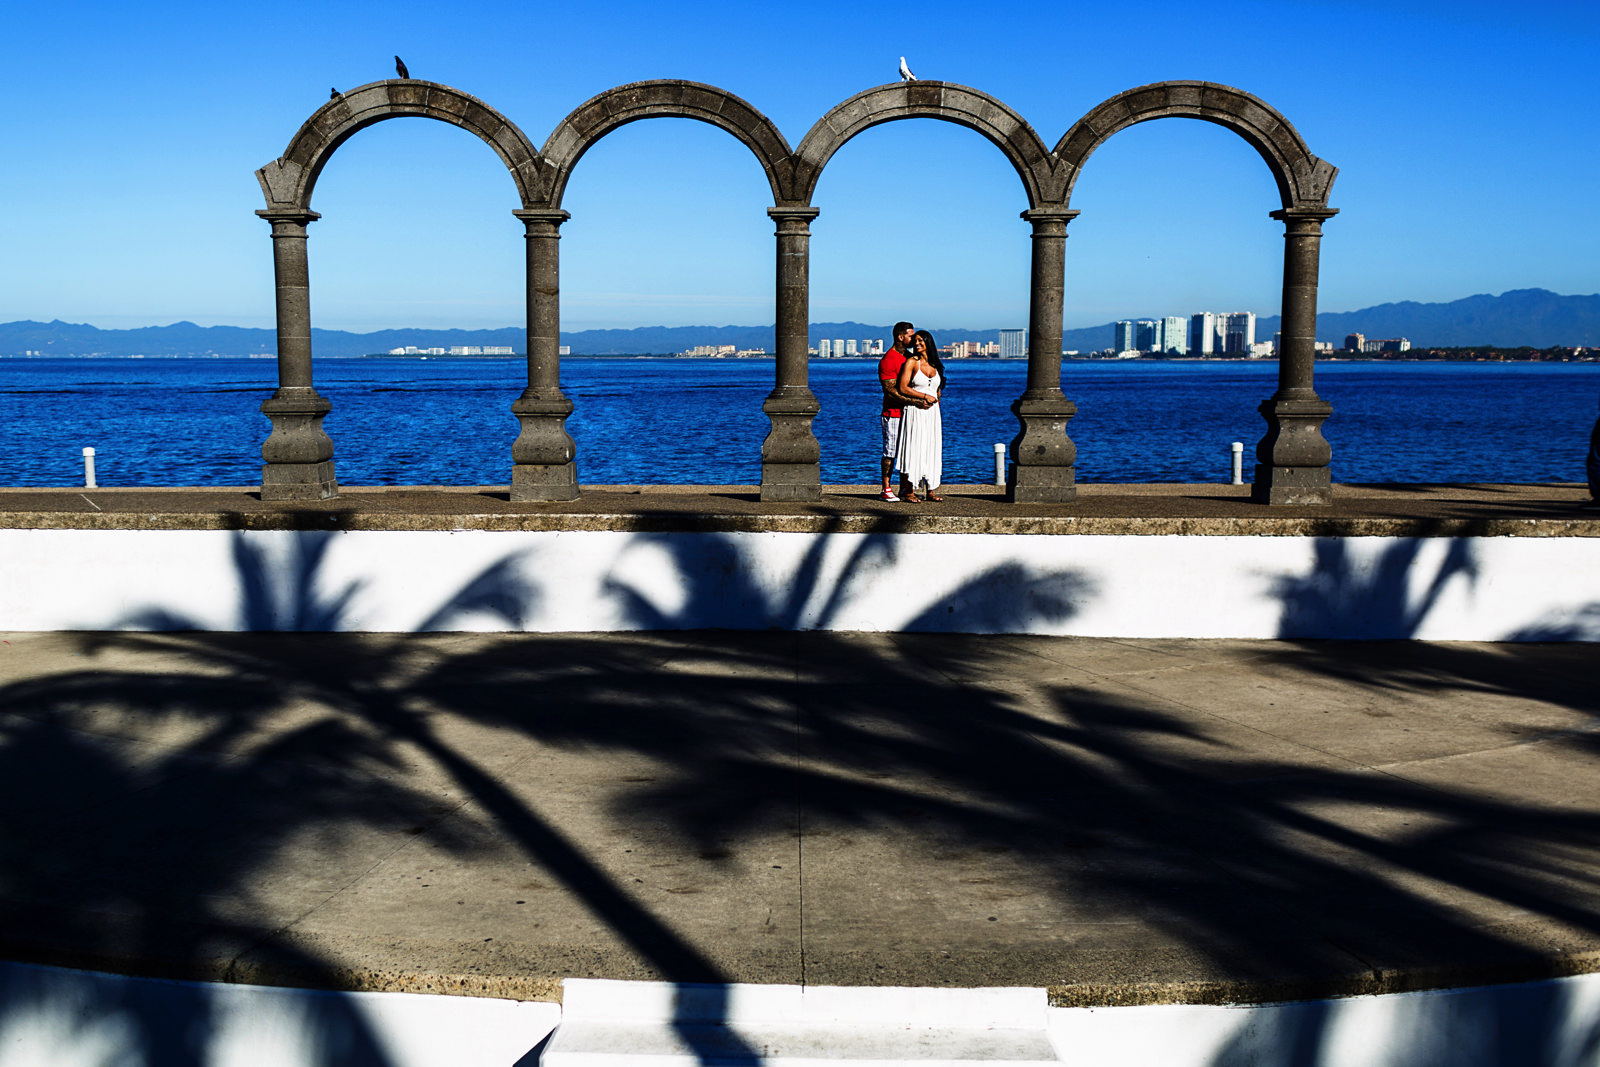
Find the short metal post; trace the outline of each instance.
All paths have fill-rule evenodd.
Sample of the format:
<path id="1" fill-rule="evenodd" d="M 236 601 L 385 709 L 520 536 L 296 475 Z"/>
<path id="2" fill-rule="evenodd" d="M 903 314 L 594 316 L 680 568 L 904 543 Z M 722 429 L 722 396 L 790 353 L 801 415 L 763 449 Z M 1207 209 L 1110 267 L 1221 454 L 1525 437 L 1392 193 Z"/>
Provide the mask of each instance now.
<path id="1" fill-rule="evenodd" d="M 95 464 L 95 449 L 91 447 L 83 447 L 82 452 L 84 463 L 84 483 L 86 488 L 97 488 Z"/>
<path id="2" fill-rule="evenodd" d="M 1231 485 L 1243 485 L 1243 451 L 1244 447 L 1242 442 L 1236 441 L 1231 444 L 1232 462 L 1232 476 Z"/>
<path id="3" fill-rule="evenodd" d="M 995 443 L 993 447 L 994 453 L 994 485 L 999 486 L 1006 486 L 1006 452 L 1007 446 L 1003 443 Z"/>

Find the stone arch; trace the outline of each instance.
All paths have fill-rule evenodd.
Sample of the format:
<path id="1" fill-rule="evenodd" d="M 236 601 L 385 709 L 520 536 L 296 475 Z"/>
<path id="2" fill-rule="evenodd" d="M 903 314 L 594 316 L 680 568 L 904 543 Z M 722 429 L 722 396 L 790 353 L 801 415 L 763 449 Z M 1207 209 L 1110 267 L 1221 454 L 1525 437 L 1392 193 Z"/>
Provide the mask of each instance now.
<path id="1" fill-rule="evenodd" d="M 359 130 L 387 119 L 411 115 L 437 119 L 468 130 L 490 146 L 510 171 L 524 209 L 544 202 L 548 175 L 537 151 L 519 128 L 493 108 L 474 97 L 446 85 L 424 81 L 392 79 L 363 85 L 329 101 L 309 118 L 291 140 L 283 155 L 256 172 L 271 212 L 308 212 L 315 183 L 327 161 L 340 145 Z"/>
<path id="2" fill-rule="evenodd" d="M 1102 102 L 1076 123 L 1057 144 L 1054 154 L 1062 170 L 1062 203 L 1068 202 L 1077 178 L 1089 156 L 1112 135 L 1134 124 L 1166 117 L 1184 117 L 1204 120 L 1229 128 L 1256 149 L 1271 170 L 1286 210 L 1324 207 L 1338 168 L 1312 154 L 1299 134 L 1284 116 L 1255 96 L 1227 86 L 1199 81 L 1166 81 L 1131 89 Z"/>
<path id="3" fill-rule="evenodd" d="M 1039 136 L 1021 116 L 1000 101 L 976 89 L 952 83 L 921 81 L 889 84 L 860 92 L 834 107 L 809 130 L 796 151 L 795 201 L 808 205 L 827 162 L 847 141 L 870 127 L 900 119 L 922 117 L 941 119 L 972 129 L 996 145 L 1011 162 L 1023 184 L 1031 208 L 1050 200 L 1057 184 L 1056 164 Z"/>
<path id="4" fill-rule="evenodd" d="M 547 204 L 558 207 L 571 174 L 578 161 L 602 137 L 621 126 L 639 120 L 660 117 L 682 117 L 701 121 L 725 130 L 751 150 L 767 176 L 776 203 L 789 202 L 793 165 L 790 147 L 778 128 L 763 114 L 734 94 L 710 85 L 682 80 L 663 79 L 626 84 L 603 92 L 578 107 L 557 125 L 544 146 L 542 157 L 549 173 Z"/>

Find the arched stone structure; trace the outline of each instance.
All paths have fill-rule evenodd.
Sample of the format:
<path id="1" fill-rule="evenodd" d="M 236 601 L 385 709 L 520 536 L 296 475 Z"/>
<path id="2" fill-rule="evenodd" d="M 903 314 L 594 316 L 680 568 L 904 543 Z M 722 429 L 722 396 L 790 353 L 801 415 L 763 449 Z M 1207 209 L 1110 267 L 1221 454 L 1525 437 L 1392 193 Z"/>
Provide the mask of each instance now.
<path id="1" fill-rule="evenodd" d="M 1232 87 L 1197 81 L 1168 81 L 1135 88 L 1108 99 L 1079 120 L 1058 143 L 1054 152 L 1063 184 L 1061 206 L 1065 208 L 1082 167 L 1095 150 L 1115 133 L 1138 123 L 1166 117 L 1195 118 L 1221 125 L 1237 133 L 1263 157 L 1278 187 L 1282 206 L 1270 215 L 1286 224 L 1278 391 L 1259 406 L 1269 430 L 1258 445 L 1253 495 L 1258 501 L 1275 504 L 1324 504 L 1331 503 L 1330 450 L 1320 427 L 1333 410 L 1314 391 L 1315 327 L 1321 223 L 1338 212 L 1325 206 L 1338 169 L 1313 155 L 1287 118 L 1259 99 Z"/>
<path id="2" fill-rule="evenodd" d="M 256 213 L 272 225 L 277 303 L 279 388 L 261 407 L 272 422 L 272 431 L 263 446 L 263 499 L 323 499 L 337 495 L 332 442 L 320 425 L 332 405 L 315 391 L 312 376 L 306 224 L 321 217 L 309 207 L 316 182 L 332 153 L 357 131 L 386 119 L 413 116 L 442 120 L 470 131 L 491 147 L 510 171 L 524 210 L 545 200 L 546 178 L 538 153 L 516 125 L 483 102 L 449 86 L 414 80 L 388 80 L 361 86 L 330 100 L 304 123 L 282 155 L 256 172 L 269 207 Z M 533 309 L 533 276 L 529 275 L 529 306 Z M 567 438 L 567 467 L 571 467 L 571 440 Z M 577 494 L 575 481 L 570 478 L 570 496 Z M 535 327 L 530 313 L 530 339 Z M 530 359 L 530 392 L 533 369 Z"/>
<path id="3" fill-rule="evenodd" d="M 830 110 L 807 134 L 797 149 L 796 190 L 808 205 L 825 166 L 844 143 L 870 127 L 899 119 L 925 117 L 956 123 L 983 135 L 1007 157 L 1022 183 L 1029 208 L 1021 214 L 1033 228 L 1030 300 L 1028 385 L 1012 409 L 1019 419 L 1019 433 L 1013 441 L 1009 494 L 1014 501 L 1063 502 L 1074 498 L 1075 449 L 1064 427 L 1077 410 L 1059 389 L 1065 229 L 1075 212 L 1067 208 L 1064 169 L 1030 125 L 1008 106 L 981 91 L 952 83 L 922 81 L 884 85 L 859 93 Z"/>
<path id="4" fill-rule="evenodd" d="M 1083 164 L 1106 139 L 1130 125 L 1162 117 L 1195 117 L 1231 128 L 1258 150 L 1278 184 L 1283 207 L 1271 214 L 1287 226 L 1279 389 L 1260 409 L 1270 428 L 1257 449 L 1256 498 L 1273 504 L 1331 501 L 1328 446 L 1319 427 L 1331 411 L 1312 386 L 1320 230 L 1336 168 L 1312 155 L 1287 119 L 1257 98 L 1226 86 L 1190 81 L 1163 82 L 1120 93 L 1089 112 L 1050 152 L 1029 124 L 1003 103 L 975 89 L 942 82 L 899 83 L 869 89 L 830 109 L 793 151 L 769 119 L 735 95 L 701 83 L 664 79 L 621 86 L 594 97 L 561 120 L 539 154 L 516 126 L 482 102 L 445 85 L 394 79 L 357 88 L 323 106 L 300 128 L 283 156 L 257 171 L 269 208 L 256 212 L 273 226 L 278 309 L 280 387 L 261 407 L 274 424 L 264 448 L 263 498 L 313 499 L 336 495 L 331 442 L 320 426 L 330 406 L 312 387 L 305 225 L 319 217 L 309 206 L 316 180 L 331 153 L 356 131 L 386 118 L 415 115 L 449 122 L 477 134 L 501 157 L 517 186 L 526 233 L 528 387 L 512 408 L 523 426 L 513 446 L 512 499 L 569 499 L 577 495 L 574 443 L 564 428 L 572 407 L 559 385 L 559 227 L 570 216 L 559 206 L 573 168 L 595 142 L 621 125 L 651 117 L 688 117 L 723 128 L 752 150 L 770 183 L 777 243 L 775 388 L 762 405 L 773 425 L 762 447 L 762 499 L 820 499 L 820 448 L 810 426 L 819 406 L 808 385 L 809 225 L 819 212 L 810 203 L 824 167 L 843 144 L 870 127 L 903 118 L 937 118 L 973 129 L 996 145 L 1016 169 L 1029 205 L 1021 215 L 1033 227 L 1027 387 L 1012 409 L 1020 419 L 1008 484 L 1012 500 L 1056 502 L 1075 498 L 1075 448 L 1065 430 L 1076 409 L 1060 390 L 1066 225 L 1078 214 L 1068 203 Z"/>
<path id="5" fill-rule="evenodd" d="M 1167 117 L 1187 117 L 1215 123 L 1234 131 L 1262 156 L 1277 183 L 1285 210 L 1324 206 L 1338 169 L 1311 154 L 1302 138 L 1286 118 L 1255 96 L 1230 87 L 1201 81 L 1165 81 L 1128 90 L 1103 102 L 1078 121 L 1059 141 L 1053 154 L 1061 163 L 1063 184 L 1062 203 L 1068 202 L 1080 171 L 1091 154 L 1115 133 L 1139 123 Z"/>
<path id="6" fill-rule="evenodd" d="M 556 126 L 541 152 L 549 174 L 546 206 L 559 207 L 572 171 L 584 154 L 606 135 L 621 126 L 648 118 L 679 117 L 705 122 L 726 131 L 750 149 L 765 172 L 776 203 L 790 203 L 793 166 L 791 147 L 775 125 L 747 102 L 733 94 L 713 86 L 682 80 L 654 80 L 623 85 L 603 92 L 578 107 Z"/>
<path id="7" fill-rule="evenodd" d="M 795 193 L 797 202 L 809 204 L 826 164 L 845 143 L 869 128 L 894 120 L 923 117 L 955 123 L 977 132 L 998 147 L 1019 174 L 1030 208 L 1055 199 L 1060 185 L 1055 176 L 1055 161 L 1043 141 L 1023 118 L 1000 101 L 976 89 L 952 83 L 919 81 L 883 85 L 858 93 L 833 108 L 812 126 L 796 150 Z"/>
<path id="8" fill-rule="evenodd" d="M 741 98 L 713 86 L 681 80 L 657 80 L 622 85 L 593 97 L 564 118 L 544 144 L 543 159 L 548 170 L 546 218 L 568 217 L 558 209 L 573 169 L 586 152 L 605 135 L 628 123 L 653 118 L 690 118 L 724 129 L 751 150 L 766 175 L 776 205 L 769 212 L 776 225 L 777 252 L 775 388 L 762 404 L 772 423 L 762 447 L 762 498 L 768 500 L 820 500 L 820 447 L 810 426 L 820 406 L 808 386 L 807 335 L 809 312 L 806 264 L 810 221 L 817 211 L 796 204 L 793 188 L 794 156 L 786 139 L 770 120 Z M 545 340 L 547 351 L 540 356 L 541 366 L 557 367 L 556 331 L 550 330 Z M 547 242 L 549 262 L 537 268 L 554 279 L 554 242 Z M 556 322 L 558 299 L 553 298 L 541 318 Z M 514 480 L 512 498 L 521 498 Z"/>

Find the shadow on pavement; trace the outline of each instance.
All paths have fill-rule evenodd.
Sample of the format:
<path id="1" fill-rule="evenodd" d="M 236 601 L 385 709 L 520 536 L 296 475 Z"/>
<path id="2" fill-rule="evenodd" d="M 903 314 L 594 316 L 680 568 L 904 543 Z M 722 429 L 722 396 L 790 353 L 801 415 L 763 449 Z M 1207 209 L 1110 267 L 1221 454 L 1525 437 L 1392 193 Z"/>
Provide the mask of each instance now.
<path id="1" fill-rule="evenodd" d="M 1567 807 L 1514 803 L 1267 745 L 1249 750 L 1161 701 L 1047 674 L 1060 639 L 990 639 L 930 634 L 875 638 L 824 632 L 625 634 L 596 638 L 504 634 L 457 645 L 405 636 L 186 633 L 184 618 L 144 615 L 129 623 L 164 632 L 79 635 L 84 668 L 0 687 L 0 895 L 8 902 L 0 933 L 12 953 L 74 955 L 84 964 L 179 975 L 196 960 L 268 959 L 312 985 L 338 985 L 340 961 L 318 957 L 281 935 L 294 918 L 349 883 L 351 872 L 307 871 L 296 885 L 256 885 L 266 861 L 296 840 L 378 832 L 422 833 L 465 863 L 507 839 L 563 886 L 661 978 L 684 985 L 727 981 L 726 968 L 618 881 L 443 728 L 461 721 L 567 753 L 620 752 L 649 757 L 659 772 L 608 797 L 611 819 L 664 826 L 686 854 L 727 857 L 761 835 L 872 833 L 920 856 L 934 883 L 951 849 L 1005 863 L 1063 914 L 1134 912 L 1223 976 L 1283 991 L 1382 967 L 1426 971 L 1443 957 L 1504 976 L 1547 966 L 1546 951 L 1466 916 L 1456 899 L 1486 899 L 1600 938 L 1600 815 Z M 1568 712 L 1573 732 L 1547 741 L 1592 754 L 1597 695 L 1563 649 L 1524 648 L 1520 664 L 1485 646 L 1306 644 L 1274 652 L 1279 668 L 1374 688 L 1499 694 L 1544 701 Z M 609 590 L 640 625 L 675 630 L 710 604 L 746 603 L 749 622 L 784 628 L 811 611 L 825 622 L 840 609 L 817 544 L 778 594 L 757 587 L 732 542 L 706 537 L 677 565 L 689 586 L 682 611 L 668 612 L 622 584 Z M 292 564 L 278 570 L 241 537 L 235 555 L 247 594 L 239 615 L 246 627 L 335 630 L 354 590 L 323 590 L 317 578 L 331 535 L 299 533 Z M 1429 607 L 1400 595 L 1417 555 L 1405 547 L 1359 587 L 1335 555 L 1307 585 L 1283 588 L 1286 619 L 1379 613 L 1411 626 Z M 1065 570 L 1016 601 L 993 596 L 990 574 L 931 606 L 910 629 L 935 628 L 952 603 L 1002 629 L 1014 612 L 1070 614 L 1094 590 Z M 509 558 L 470 581 L 429 621 L 444 626 L 458 612 L 508 611 L 541 592 Z M 157 1025 L 135 1032 L 131 1046 L 152 1063 L 202 1064 L 207 1005 L 197 1002 L 188 1046 Z M 1249 1047 L 1272 1062 L 1313 1063 L 1327 1023 L 1313 1012 Z M 407 779 L 419 756 L 469 798 L 476 816 Z M 353 1012 L 330 1026 L 368 1052 L 338 1062 L 383 1063 Z M 0 993 L 0 1027 L 42 1007 L 26 990 Z M 866 537 L 844 567 L 865 568 L 893 542 Z M 1351 807 L 1405 817 L 1375 828 L 1339 816 Z M 1450 557 L 1425 589 L 1470 572 L 1470 559 Z M 1036 983 L 1072 983 L 1070 950 Z M 184 663 L 176 673 L 138 668 L 140 654 Z M 931 966 L 920 985 L 960 980 Z"/>

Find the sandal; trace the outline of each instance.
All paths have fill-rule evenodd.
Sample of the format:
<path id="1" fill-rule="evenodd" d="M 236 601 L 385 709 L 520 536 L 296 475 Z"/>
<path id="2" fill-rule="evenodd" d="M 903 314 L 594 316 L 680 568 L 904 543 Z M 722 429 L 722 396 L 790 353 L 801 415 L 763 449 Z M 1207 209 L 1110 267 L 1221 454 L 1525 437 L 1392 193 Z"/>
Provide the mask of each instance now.
<path id="1" fill-rule="evenodd" d="M 933 502 L 943 502 L 944 498 L 943 497 L 932 492 L 929 492 L 926 496 L 926 500 Z"/>
<path id="2" fill-rule="evenodd" d="M 912 503 L 919 503 L 923 502 L 922 498 L 917 496 L 914 492 L 905 494 L 902 498 L 905 502 Z"/>

